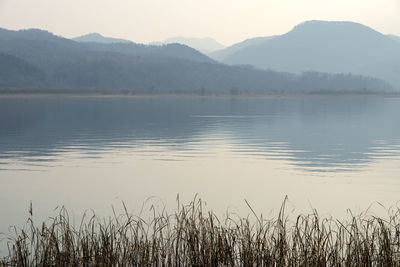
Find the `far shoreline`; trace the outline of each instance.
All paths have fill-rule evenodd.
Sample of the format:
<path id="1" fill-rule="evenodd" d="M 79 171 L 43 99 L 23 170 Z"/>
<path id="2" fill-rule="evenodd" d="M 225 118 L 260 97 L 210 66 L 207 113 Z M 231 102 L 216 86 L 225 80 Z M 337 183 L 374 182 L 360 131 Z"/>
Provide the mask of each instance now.
<path id="1" fill-rule="evenodd" d="M 205 98 L 203 99 L 212 98 L 230 98 L 234 99 L 257 98 L 306 98 L 351 97 L 385 97 L 396 98 L 400 97 L 400 92 L 383 92 L 385 93 L 367 92 L 360 93 L 352 92 L 322 92 L 300 93 L 255 93 L 231 94 L 227 93 L 209 94 L 202 95 L 194 93 L 157 93 L 151 94 L 137 93 L 122 93 L 118 92 L 114 93 L 86 92 L 65 92 L 3 92 L 0 88 L 0 98 L 28 98 L 26 97 L 39 98 L 67 97 L 76 98 L 149 98 Z"/>

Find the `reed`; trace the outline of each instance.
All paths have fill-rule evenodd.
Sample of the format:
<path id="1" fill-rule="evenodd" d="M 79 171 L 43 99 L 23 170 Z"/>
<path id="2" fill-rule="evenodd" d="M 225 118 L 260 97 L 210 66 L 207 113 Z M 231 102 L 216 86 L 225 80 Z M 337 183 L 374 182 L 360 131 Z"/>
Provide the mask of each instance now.
<path id="1" fill-rule="evenodd" d="M 285 201 L 275 219 L 266 219 L 261 216 L 257 216 L 249 206 L 255 218 L 234 218 L 229 214 L 220 218 L 210 211 L 204 211 L 203 203 L 199 198 L 186 205 L 179 204 L 174 214 L 169 214 L 164 210 L 158 211 L 152 206 L 150 219 L 128 214 L 124 204 L 125 212 L 121 215 L 115 215 L 108 219 L 102 219 L 93 214 L 86 213 L 77 228 L 71 223 L 66 209 L 61 209 L 57 217 L 47 224 L 36 225 L 29 219 L 28 226 L 21 230 L 15 228 L 15 233 L 6 237 L 9 250 L 8 256 L 0 260 L 0 266 L 400 266 L 400 209 L 390 209 L 387 220 L 364 213 L 342 221 L 331 218 L 321 218 L 316 211 L 307 215 L 300 215 L 293 221 L 285 214 Z"/>

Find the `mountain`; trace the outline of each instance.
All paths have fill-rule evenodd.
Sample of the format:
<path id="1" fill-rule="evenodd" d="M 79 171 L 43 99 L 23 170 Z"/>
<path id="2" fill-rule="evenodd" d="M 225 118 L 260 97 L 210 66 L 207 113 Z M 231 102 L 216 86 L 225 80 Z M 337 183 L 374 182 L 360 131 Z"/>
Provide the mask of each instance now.
<path id="1" fill-rule="evenodd" d="M 353 93 L 386 92 L 393 90 L 388 84 L 380 80 L 368 77 L 346 74 L 333 75 L 314 72 L 308 72 L 300 75 L 255 69 L 250 66 L 230 66 L 218 63 L 197 51 L 185 45 L 173 44 L 158 46 L 151 46 L 132 43 L 114 43 L 110 44 L 92 43 L 81 43 L 54 35 L 48 32 L 38 30 L 10 31 L 2 29 L 0 33 L 0 76 L 2 92 L 25 92 L 23 88 L 34 88 L 28 92 L 99 93 L 152 93 L 228 94 L 289 93 Z"/>
<path id="2" fill-rule="evenodd" d="M 188 46 L 180 44 L 175 43 L 171 44 L 159 45 L 147 45 L 132 43 L 113 43 L 109 44 L 93 43 L 86 43 L 85 45 L 86 49 L 93 51 L 121 53 L 122 54 L 137 56 L 146 56 L 150 55 L 155 56 L 161 56 L 177 58 L 185 59 L 202 62 L 215 62 L 211 58 Z"/>
<path id="3" fill-rule="evenodd" d="M 211 52 L 225 48 L 225 46 L 219 43 L 215 40 L 211 38 L 199 38 L 179 37 L 172 37 L 174 38 L 169 38 L 162 42 L 152 43 L 157 45 L 164 44 L 170 44 L 174 43 L 183 44 L 193 48 L 205 54 L 211 53 Z"/>
<path id="4" fill-rule="evenodd" d="M 223 63 L 234 64 L 249 64 L 259 68 L 298 73 L 305 71 L 313 71 L 335 73 L 354 73 L 376 77 L 388 81 L 400 89 L 400 43 L 368 27 L 357 23 L 349 22 L 308 21 L 294 27 L 290 32 L 273 38 L 267 42 L 243 48 L 223 59 Z"/>
<path id="5" fill-rule="evenodd" d="M 214 60 L 224 61 L 224 59 L 242 49 L 249 46 L 258 45 L 268 41 L 269 40 L 270 40 L 275 36 L 271 36 L 267 37 L 257 37 L 249 39 L 243 40 L 245 41 L 240 42 L 228 47 L 218 50 L 215 51 L 208 54 L 211 58 L 216 59 Z"/>
<path id="6" fill-rule="evenodd" d="M 27 30 L 13 31 L 4 29 L 0 29 L 0 52 L 10 54 L 25 59 L 29 62 L 35 64 L 45 64 L 46 61 L 54 63 L 58 62 L 59 60 L 69 62 L 77 60 L 81 57 L 85 57 L 85 53 L 90 52 L 107 52 L 124 54 L 134 56 L 145 56 L 150 55 L 154 56 L 178 58 L 204 62 L 213 62 L 213 60 L 197 51 L 196 50 L 184 45 L 175 44 L 159 46 L 154 46 L 132 43 L 97 43 L 93 42 L 83 43 L 77 42 L 72 40 L 57 36 L 49 32 L 35 29 Z"/>
<path id="7" fill-rule="evenodd" d="M 394 35 L 389 35 L 391 34 L 387 35 L 388 37 L 396 41 L 400 42 L 400 36 Z"/>
<path id="8" fill-rule="evenodd" d="M 8 87 L 38 85 L 42 84 L 44 76 L 42 72 L 38 69 L 30 64 L 14 56 L 9 55 L 0 53 L 0 87 Z"/>
<path id="9" fill-rule="evenodd" d="M 107 44 L 112 43 L 131 43 L 131 41 L 123 39 L 112 38 L 110 37 L 105 37 L 101 35 L 98 33 L 92 33 L 73 38 L 71 39 L 78 42 L 88 42 L 103 43 Z"/>
<path id="10" fill-rule="evenodd" d="M 2 28 L 0 28 L 0 38 L 3 39 L 9 40 L 14 39 L 35 40 L 54 40 L 58 37 L 53 34 L 47 31 L 38 29 L 26 29 L 17 31 L 9 30 Z"/>

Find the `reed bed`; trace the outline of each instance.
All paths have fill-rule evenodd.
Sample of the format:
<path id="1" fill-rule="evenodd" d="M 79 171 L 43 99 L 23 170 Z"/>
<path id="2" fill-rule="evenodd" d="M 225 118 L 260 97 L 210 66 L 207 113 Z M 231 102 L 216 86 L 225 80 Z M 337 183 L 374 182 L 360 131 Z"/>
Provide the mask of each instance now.
<path id="1" fill-rule="evenodd" d="M 36 226 L 30 218 L 27 227 L 19 230 L 15 227 L 15 234 L 7 237 L 9 252 L 8 256 L 0 260 L 0 266 L 400 266 L 400 208 L 389 210 L 387 220 L 364 213 L 342 221 L 331 218 L 321 218 L 315 210 L 312 214 L 298 216 L 291 221 L 285 212 L 284 202 L 276 219 L 267 219 L 256 215 L 249 205 L 252 215 L 241 219 L 228 214 L 220 218 L 210 211 L 204 211 L 203 202 L 197 199 L 186 205 L 179 204 L 174 214 L 169 214 L 164 210 L 158 211 L 152 206 L 150 219 L 129 214 L 126 209 L 124 214 L 112 217 L 106 220 L 87 213 L 76 228 L 70 221 L 68 212 L 64 209 L 49 223 Z"/>

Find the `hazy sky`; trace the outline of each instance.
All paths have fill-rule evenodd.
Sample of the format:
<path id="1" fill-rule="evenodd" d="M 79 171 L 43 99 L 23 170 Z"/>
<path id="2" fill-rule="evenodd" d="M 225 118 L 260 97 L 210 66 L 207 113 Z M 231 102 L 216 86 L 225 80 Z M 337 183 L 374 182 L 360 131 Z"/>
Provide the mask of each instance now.
<path id="1" fill-rule="evenodd" d="M 106 36 L 123 38 L 142 43 L 164 40 L 169 37 L 179 36 L 196 37 L 212 37 L 223 44 L 228 45 L 250 37 L 265 36 L 284 33 L 288 31 L 295 25 L 303 21 L 315 19 L 326 20 L 346 20 L 355 21 L 369 26 L 385 34 L 390 33 L 400 35 L 400 0 L 0 0 L 0 27 L 11 29 L 36 28 L 46 29 L 56 34 L 70 38 L 92 32 L 98 32 Z"/>

